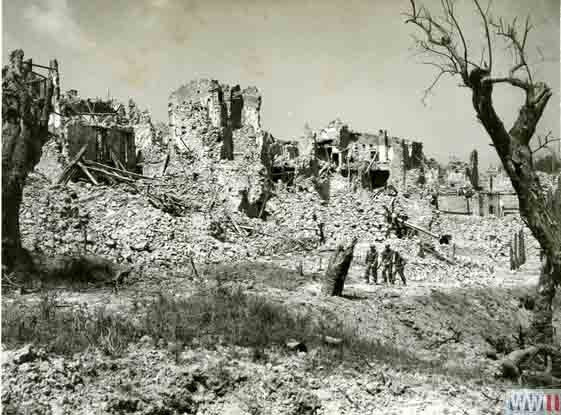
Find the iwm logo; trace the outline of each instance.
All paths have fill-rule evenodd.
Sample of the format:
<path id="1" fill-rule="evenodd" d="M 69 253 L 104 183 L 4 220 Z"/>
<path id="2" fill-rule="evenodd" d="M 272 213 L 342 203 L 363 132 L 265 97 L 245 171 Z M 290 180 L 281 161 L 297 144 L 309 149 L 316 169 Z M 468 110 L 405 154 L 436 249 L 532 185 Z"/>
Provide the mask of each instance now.
<path id="1" fill-rule="evenodd" d="M 542 390 L 520 389 L 515 389 L 507 392 L 505 404 L 505 415 L 561 415 L 561 390 Z"/>

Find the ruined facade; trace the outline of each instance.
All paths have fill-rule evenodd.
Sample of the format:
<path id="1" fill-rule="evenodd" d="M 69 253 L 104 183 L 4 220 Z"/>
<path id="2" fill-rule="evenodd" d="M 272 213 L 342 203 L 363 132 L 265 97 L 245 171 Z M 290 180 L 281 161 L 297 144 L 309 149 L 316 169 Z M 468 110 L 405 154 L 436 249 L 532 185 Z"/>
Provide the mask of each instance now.
<path id="1" fill-rule="evenodd" d="M 131 98 L 127 105 L 112 99 L 103 100 L 99 99 L 81 98 L 77 90 L 72 89 L 68 91 L 57 101 L 58 113 L 51 117 L 50 124 L 51 130 L 60 132 L 66 146 L 69 138 L 67 132 L 67 125 L 77 124 L 103 127 L 109 129 L 115 127 L 123 131 L 128 130 L 132 131 L 134 139 L 134 146 L 136 150 L 143 150 L 153 145 L 161 144 L 162 135 L 157 133 L 152 121 L 151 113 L 147 110 L 140 110 Z"/>
<path id="2" fill-rule="evenodd" d="M 129 100 L 128 105 L 123 104 L 111 99 L 105 100 L 99 99 L 81 98 L 77 90 L 72 89 L 68 91 L 59 98 L 56 104 L 59 109 L 58 114 L 50 119 L 50 128 L 59 138 L 63 157 L 67 160 L 72 159 L 85 143 L 89 145 L 84 156 L 89 160 L 122 167 L 128 170 L 136 170 L 138 151 L 157 143 L 158 139 L 148 111 L 138 109 L 133 100 Z"/>
<path id="3" fill-rule="evenodd" d="M 377 134 L 352 131 L 347 124 L 338 119 L 333 121 L 325 128 L 315 132 L 315 155 L 320 159 L 334 164 L 336 171 L 346 176 L 361 175 L 362 182 L 365 187 L 379 187 L 385 185 L 389 181 L 395 185 L 400 185 L 405 182 L 406 172 L 415 169 L 424 169 L 424 159 L 422 143 L 389 136 L 386 130 L 379 130 Z"/>
<path id="4" fill-rule="evenodd" d="M 202 79 L 189 82 L 172 93 L 169 98 L 168 109 L 171 142 L 180 151 L 191 152 L 200 157 L 210 157 L 214 159 L 233 159 L 236 150 L 233 136 L 235 131 L 245 128 L 251 128 L 256 136 L 261 133 L 260 115 L 261 101 L 261 96 L 257 88 L 251 87 L 241 90 L 239 85 L 232 86 L 221 84 L 216 80 Z M 252 143 L 238 143 L 241 149 L 249 145 L 257 146 L 258 142 Z"/>

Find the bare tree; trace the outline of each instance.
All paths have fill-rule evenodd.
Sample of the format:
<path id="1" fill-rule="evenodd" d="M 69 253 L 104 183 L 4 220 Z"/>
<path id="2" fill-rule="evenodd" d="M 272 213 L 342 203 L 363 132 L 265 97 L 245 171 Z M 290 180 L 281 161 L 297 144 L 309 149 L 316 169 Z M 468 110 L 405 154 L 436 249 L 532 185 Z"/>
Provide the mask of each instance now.
<path id="1" fill-rule="evenodd" d="M 39 161 L 42 147 L 48 138 L 48 121 L 53 108 L 52 101 L 54 87 L 53 79 L 58 71 L 57 63 L 53 60 L 47 77 L 34 72 L 34 66 L 31 60 L 24 60 L 23 50 L 14 50 L 9 57 L 9 64 L 2 69 L 2 115 L 3 119 L 2 134 L 2 247 L 3 265 L 10 271 L 22 267 L 27 270 L 32 263 L 26 251 L 22 248 L 19 223 L 19 213 L 23 190 L 27 176 Z"/>
<path id="2" fill-rule="evenodd" d="M 515 18 L 511 23 L 492 19 L 488 7 L 484 11 L 479 0 L 472 0 L 474 9 L 481 21 L 483 29 L 481 35 L 486 46 L 478 54 L 469 48 L 463 28 L 459 22 L 454 0 L 441 0 L 441 13 L 437 16 L 432 15 L 428 9 L 411 0 L 411 10 L 406 16 L 406 22 L 416 26 L 424 36 L 416 41 L 419 49 L 430 57 L 429 64 L 439 69 L 436 78 L 424 93 L 429 93 L 445 74 L 460 78 L 463 86 L 471 89 L 473 107 L 480 122 L 491 139 L 518 196 L 521 216 L 539 243 L 545 254 L 537 290 L 535 311 L 530 336 L 533 343 L 549 343 L 553 340 L 552 319 L 552 303 L 557 285 L 561 282 L 561 219 L 548 206 L 534 166 L 530 144 L 538 123 L 552 94 L 547 84 L 536 80 L 527 56 L 527 39 L 533 27 L 528 17 L 521 25 Z M 496 112 L 493 101 L 493 92 L 495 84 L 505 84 L 523 91 L 525 97 L 514 123 L 508 130 Z M 493 43 L 502 38 L 516 59 L 505 77 L 494 74 Z M 476 64 L 477 56 L 481 57 Z"/>
<path id="3" fill-rule="evenodd" d="M 61 255 L 52 257 L 36 254 L 32 255 L 23 248 L 20 234 L 19 215 L 26 178 L 40 160 L 43 146 L 49 138 L 49 118 L 54 106 L 53 97 L 60 95 L 57 60 L 52 60 L 48 66 L 33 64 L 32 59 L 24 60 L 23 50 L 16 50 L 10 53 L 8 65 L 2 68 L 2 258 L 3 270 L 17 275 L 28 282 L 34 278 L 74 278 L 78 276 L 93 282 L 118 284 L 130 270 L 125 267 L 119 267 L 109 260 L 92 255 L 74 256 Z M 38 68 L 48 71 L 47 77 L 33 70 Z"/>

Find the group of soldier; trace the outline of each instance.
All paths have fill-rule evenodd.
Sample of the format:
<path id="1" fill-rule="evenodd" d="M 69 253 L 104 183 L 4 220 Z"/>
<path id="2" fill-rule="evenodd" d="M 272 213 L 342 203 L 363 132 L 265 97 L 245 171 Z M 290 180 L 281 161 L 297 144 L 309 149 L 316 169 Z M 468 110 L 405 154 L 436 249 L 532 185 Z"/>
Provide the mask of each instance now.
<path id="1" fill-rule="evenodd" d="M 399 275 L 403 284 L 406 285 L 406 279 L 404 273 L 406 262 L 402 255 L 397 250 L 392 250 L 389 244 L 387 244 L 379 256 L 376 246 L 372 244 L 366 258 L 366 269 L 364 279 L 367 284 L 378 284 L 378 271 L 381 267 L 382 278 L 384 283 L 389 283 L 394 284 L 396 275 Z"/>

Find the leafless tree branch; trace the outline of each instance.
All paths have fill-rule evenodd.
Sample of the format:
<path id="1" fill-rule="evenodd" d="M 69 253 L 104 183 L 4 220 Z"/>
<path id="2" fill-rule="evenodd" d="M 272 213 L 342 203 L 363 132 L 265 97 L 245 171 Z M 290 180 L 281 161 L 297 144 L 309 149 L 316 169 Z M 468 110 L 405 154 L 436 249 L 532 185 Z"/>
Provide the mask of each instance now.
<path id="1" fill-rule="evenodd" d="M 457 30 L 461 40 L 463 46 L 464 54 L 464 62 L 466 62 L 466 68 L 468 61 L 468 51 L 466 41 L 463 33 L 454 12 L 454 8 L 453 0 L 443 0 L 443 5 L 447 6 L 443 9 L 446 11 L 445 15 L 452 21 Z"/>
<path id="2" fill-rule="evenodd" d="M 532 150 L 531 149 L 531 154 L 534 154 L 540 150 L 546 147 L 550 144 L 554 142 L 558 142 L 561 141 L 561 138 L 552 138 L 551 136 L 552 132 L 550 130 L 543 138 L 539 136 L 537 136 L 538 142 L 538 147 Z"/>
<path id="3" fill-rule="evenodd" d="M 459 73 L 455 70 L 445 69 L 436 64 L 435 66 L 440 67 L 440 70 L 436 76 L 431 84 L 424 90 L 422 100 L 423 104 L 426 105 L 426 100 L 428 96 L 432 91 L 437 84 L 441 77 L 446 74 L 449 74 L 453 76 L 458 74 Z"/>
<path id="4" fill-rule="evenodd" d="M 452 33 L 444 28 L 442 24 L 434 18 L 422 7 L 418 9 L 414 0 L 410 0 L 412 11 L 407 17 L 406 23 L 412 23 L 419 27 L 427 36 L 427 41 L 421 46 L 428 50 L 438 50 L 440 54 L 445 56 L 449 59 L 453 61 L 455 66 L 460 70 L 458 72 L 466 84 L 469 82 L 468 75 L 467 48 L 464 52 L 464 58 L 461 58 L 459 53 L 451 37 Z M 443 0 L 449 5 L 449 0 Z M 462 32 L 461 37 L 464 37 Z"/>
<path id="5" fill-rule="evenodd" d="M 512 78 L 517 70 L 524 68 L 526 71 L 530 85 L 534 84 L 530 68 L 527 59 L 525 48 L 529 32 L 534 28 L 529 22 L 529 17 L 527 17 L 525 23 L 524 30 L 521 40 L 516 24 L 518 18 L 514 18 L 511 24 L 505 24 L 501 18 L 498 23 L 490 23 L 496 30 L 497 35 L 505 38 L 509 41 L 518 61 L 509 71 L 509 74 Z"/>
<path id="6" fill-rule="evenodd" d="M 530 85 L 526 81 L 513 77 L 502 77 L 498 78 L 486 78 L 484 81 L 485 83 L 490 84 L 503 83 L 507 83 L 527 91 L 530 89 Z"/>
<path id="7" fill-rule="evenodd" d="M 483 12 L 478 0 L 474 0 L 474 1 L 482 19 L 484 26 L 487 41 L 488 53 L 489 62 L 488 63 L 488 69 L 490 74 L 492 70 L 492 50 L 490 33 L 489 28 L 489 24 L 487 18 L 487 13 L 489 9 L 490 3 L 487 10 L 487 12 Z"/>

